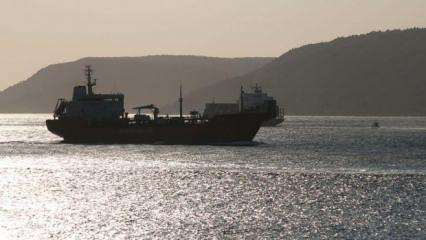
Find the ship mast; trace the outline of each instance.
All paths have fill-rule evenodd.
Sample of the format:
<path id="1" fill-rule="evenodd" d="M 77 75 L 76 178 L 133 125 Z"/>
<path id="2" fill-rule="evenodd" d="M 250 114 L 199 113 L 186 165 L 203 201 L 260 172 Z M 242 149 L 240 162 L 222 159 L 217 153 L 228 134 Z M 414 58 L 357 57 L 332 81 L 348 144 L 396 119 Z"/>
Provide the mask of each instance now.
<path id="1" fill-rule="evenodd" d="M 244 102 L 243 98 L 244 94 L 243 86 L 241 84 L 240 93 L 240 102 L 241 112 L 245 111 L 244 110 Z"/>
<path id="2" fill-rule="evenodd" d="M 256 83 L 257 84 L 253 87 L 252 88 L 254 92 L 254 93 L 259 94 L 263 93 L 262 92 L 262 90 L 261 86 L 260 86 Z"/>
<path id="3" fill-rule="evenodd" d="M 180 83 L 180 90 L 179 105 L 179 110 L 180 118 L 184 117 L 183 116 L 182 109 L 183 100 L 182 95 L 182 86 Z"/>
<path id="4" fill-rule="evenodd" d="M 87 80 L 88 94 L 89 95 L 93 95 L 93 89 L 92 87 L 96 85 L 96 79 L 93 79 L 93 82 L 92 79 L 93 68 L 92 70 L 91 65 L 86 65 L 85 68 L 85 75 Z"/>

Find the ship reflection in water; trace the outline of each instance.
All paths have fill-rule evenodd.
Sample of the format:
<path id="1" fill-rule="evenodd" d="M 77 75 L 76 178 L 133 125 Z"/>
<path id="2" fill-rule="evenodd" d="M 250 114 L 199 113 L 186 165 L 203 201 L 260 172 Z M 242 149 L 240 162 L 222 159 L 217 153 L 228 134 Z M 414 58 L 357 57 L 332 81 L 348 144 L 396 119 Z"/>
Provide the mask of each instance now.
<path id="1" fill-rule="evenodd" d="M 228 144 L 233 145 L 250 144 L 262 123 L 269 116 L 266 112 L 248 111 L 243 108 L 238 112 L 216 114 L 212 116 L 202 116 L 194 110 L 189 117 L 184 117 L 182 111 L 182 88 L 180 88 L 180 117 L 159 116 L 159 109 L 151 104 L 133 108 L 138 111 L 132 120 L 124 110 L 124 94 L 95 94 L 93 90 L 96 80 L 92 79 L 92 70 L 90 66 L 86 66 L 87 86 L 78 86 L 74 88 L 72 102 L 64 99 L 59 99 L 54 111 L 54 119 L 46 121 L 47 128 L 53 133 L 61 137 L 67 142 L 92 142 L 127 143 L 174 144 Z M 153 119 L 148 115 L 142 113 L 143 108 L 153 110 Z"/>

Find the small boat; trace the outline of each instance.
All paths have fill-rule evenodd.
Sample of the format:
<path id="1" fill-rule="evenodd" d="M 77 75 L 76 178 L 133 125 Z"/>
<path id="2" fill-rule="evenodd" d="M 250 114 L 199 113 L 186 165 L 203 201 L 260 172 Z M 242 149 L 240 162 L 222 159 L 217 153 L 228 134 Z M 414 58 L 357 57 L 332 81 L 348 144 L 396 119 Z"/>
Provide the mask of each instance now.
<path id="1" fill-rule="evenodd" d="M 374 121 L 371 126 L 373 128 L 379 128 L 380 126 L 378 121 Z"/>

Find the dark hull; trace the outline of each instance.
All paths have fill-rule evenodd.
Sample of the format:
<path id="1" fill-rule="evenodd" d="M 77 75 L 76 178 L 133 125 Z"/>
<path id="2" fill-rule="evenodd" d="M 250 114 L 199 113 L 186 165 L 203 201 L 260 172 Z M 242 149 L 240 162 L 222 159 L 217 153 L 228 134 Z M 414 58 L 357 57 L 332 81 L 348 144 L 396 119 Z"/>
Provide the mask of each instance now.
<path id="1" fill-rule="evenodd" d="M 136 143 L 159 144 L 229 144 L 245 142 L 251 142 L 256 134 L 265 116 L 259 114 L 243 113 L 238 114 L 221 115 L 213 118 L 206 122 L 201 123 L 181 122 L 160 123 L 136 124 L 131 124 L 126 121 L 121 121 L 113 123 L 100 125 L 93 124 L 89 125 L 86 121 L 76 120 L 47 120 L 46 124 L 49 131 L 63 138 L 65 142 L 88 143 Z"/>

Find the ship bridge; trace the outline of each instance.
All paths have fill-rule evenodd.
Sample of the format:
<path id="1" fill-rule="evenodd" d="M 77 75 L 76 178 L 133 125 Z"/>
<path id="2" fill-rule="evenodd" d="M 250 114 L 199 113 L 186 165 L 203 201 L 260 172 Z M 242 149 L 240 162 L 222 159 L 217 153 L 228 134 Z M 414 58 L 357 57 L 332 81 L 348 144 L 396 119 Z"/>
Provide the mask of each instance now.
<path id="1" fill-rule="evenodd" d="M 96 85 L 96 79 L 91 80 L 93 71 L 89 65 L 86 68 L 87 86 L 78 86 L 74 87 L 72 101 L 67 101 L 63 99 L 59 100 L 55 110 L 55 117 L 64 118 L 78 118 L 87 120 L 102 121 L 112 121 L 120 119 L 124 114 L 124 95 L 119 93 L 115 94 L 95 94 L 92 87 Z"/>

